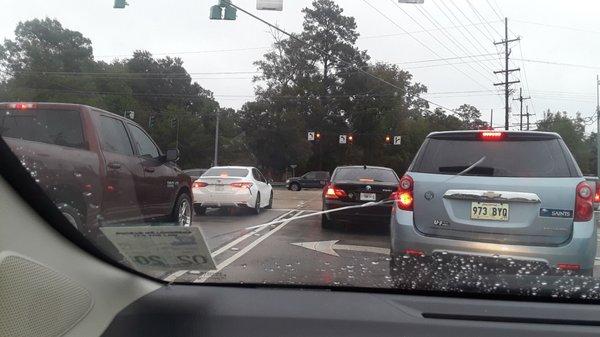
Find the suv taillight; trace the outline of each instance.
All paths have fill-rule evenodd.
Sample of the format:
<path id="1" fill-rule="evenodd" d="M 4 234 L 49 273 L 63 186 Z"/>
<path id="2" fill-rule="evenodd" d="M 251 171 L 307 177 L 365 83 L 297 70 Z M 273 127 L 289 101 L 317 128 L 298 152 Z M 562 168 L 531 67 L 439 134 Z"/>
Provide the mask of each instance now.
<path id="1" fill-rule="evenodd" d="M 413 211 L 414 201 L 413 191 L 414 187 L 414 180 L 409 175 L 404 175 L 400 180 L 398 190 L 395 194 L 395 199 L 398 207 L 402 210 L 409 211 Z"/>
<path id="2" fill-rule="evenodd" d="M 600 180 L 596 180 L 595 183 L 595 191 L 593 203 L 594 203 L 594 209 L 598 209 L 598 207 L 600 204 Z"/>
<path id="3" fill-rule="evenodd" d="M 324 187 L 323 194 L 326 199 L 337 199 L 348 196 L 347 195 L 346 193 L 343 189 L 337 188 L 332 182 Z"/>
<path id="4" fill-rule="evenodd" d="M 593 208 L 594 192 L 587 182 L 579 182 L 576 189 L 575 212 L 574 217 L 574 221 L 579 221 L 579 222 L 592 220 L 593 214 Z"/>

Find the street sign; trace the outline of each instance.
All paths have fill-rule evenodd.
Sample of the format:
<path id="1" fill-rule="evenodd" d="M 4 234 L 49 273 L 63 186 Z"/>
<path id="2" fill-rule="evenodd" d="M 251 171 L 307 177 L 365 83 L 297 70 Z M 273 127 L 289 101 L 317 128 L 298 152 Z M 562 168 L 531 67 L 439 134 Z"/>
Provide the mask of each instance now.
<path id="1" fill-rule="evenodd" d="M 307 137 L 308 141 L 314 141 L 315 139 L 315 132 L 308 132 Z"/>
<path id="2" fill-rule="evenodd" d="M 401 145 L 401 138 L 403 137 L 399 136 L 394 136 L 393 143 L 393 145 Z"/>
<path id="3" fill-rule="evenodd" d="M 259 10 L 267 10 L 282 11 L 283 7 L 283 0 L 257 0 L 256 9 Z"/>
<path id="4" fill-rule="evenodd" d="M 345 135 L 339 135 L 339 144 L 346 144 L 347 142 L 347 136 Z"/>

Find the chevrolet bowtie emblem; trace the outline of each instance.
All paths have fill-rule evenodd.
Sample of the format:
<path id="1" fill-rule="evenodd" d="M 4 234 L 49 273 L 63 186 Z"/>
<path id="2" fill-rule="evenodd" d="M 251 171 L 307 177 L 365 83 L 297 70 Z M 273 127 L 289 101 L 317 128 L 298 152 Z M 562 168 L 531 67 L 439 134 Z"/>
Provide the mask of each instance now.
<path id="1" fill-rule="evenodd" d="M 493 199 L 491 198 L 496 198 L 501 197 L 501 194 L 495 192 L 490 191 L 483 193 L 482 196 L 488 198 Z"/>

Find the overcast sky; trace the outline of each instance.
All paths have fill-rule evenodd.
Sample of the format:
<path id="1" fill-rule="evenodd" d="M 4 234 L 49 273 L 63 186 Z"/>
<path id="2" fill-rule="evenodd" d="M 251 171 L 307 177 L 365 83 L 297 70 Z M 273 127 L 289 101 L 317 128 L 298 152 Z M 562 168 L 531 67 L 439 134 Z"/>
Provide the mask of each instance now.
<path id="1" fill-rule="evenodd" d="M 494 125 L 503 125 L 504 100 L 492 83 L 504 80 L 491 72 L 502 68 L 501 47 L 495 47 L 491 40 L 500 40 L 504 30 L 500 17 L 509 17 L 509 38 L 520 36 L 521 42 L 512 43 L 512 67 L 521 67 L 521 72 L 512 74 L 510 79 L 520 79 L 523 83 L 511 86 L 517 91 L 522 87 L 524 96 L 532 96 L 524 104 L 537 114 L 531 119 L 541 118 L 544 110 L 565 110 L 572 114 L 578 111 L 585 117 L 594 113 L 596 103 L 595 80 L 600 68 L 600 1 L 546 0 L 426 0 L 424 5 L 396 4 L 395 0 L 338 0 L 345 14 L 355 17 L 361 37 L 357 46 L 368 51 L 374 61 L 396 63 L 414 75 L 414 80 L 428 86 L 428 99 L 449 108 L 455 108 L 464 103 L 470 103 L 481 109 L 487 121 L 490 117 L 490 109 L 494 109 Z M 95 58 L 108 61 L 114 58 L 130 56 L 133 50 L 148 50 L 157 56 L 169 55 L 181 57 L 187 70 L 200 85 L 214 92 L 216 98 L 222 106 L 238 108 L 253 96 L 252 72 L 257 71 L 252 63 L 268 50 L 272 41 L 267 26 L 239 12 L 237 21 L 212 21 L 208 19 L 209 8 L 218 1 L 164 0 L 128 0 L 131 4 L 125 9 L 112 9 L 113 0 L 3 0 L 3 9 L 0 13 L 0 37 L 12 39 L 17 22 L 46 16 L 57 19 L 67 28 L 79 31 L 92 40 Z M 256 11 L 256 0 L 238 0 L 234 3 L 291 32 L 300 32 L 302 20 L 301 9 L 311 5 L 307 0 L 284 0 L 283 12 Z M 511 101 L 514 113 L 518 113 L 518 101 Z M 387 18 L 370 7 L 368 3 L 383 13 Z M 514 124 L 519 117 L 510 116 Z M 447 60 L 424 62 L 439 58 Z"/>

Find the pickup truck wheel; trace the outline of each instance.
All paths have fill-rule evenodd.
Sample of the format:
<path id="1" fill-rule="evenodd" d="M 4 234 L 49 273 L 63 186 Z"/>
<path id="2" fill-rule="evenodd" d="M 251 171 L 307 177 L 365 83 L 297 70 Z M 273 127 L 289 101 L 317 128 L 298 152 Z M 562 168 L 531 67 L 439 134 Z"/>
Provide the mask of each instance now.
<path id="1" fill-rule="evenodd" d="M 176 223 L 178 226 L 187 227 L 191 226 L 192 222 L 192 206 L 190 197 L 187 194 L 183 193 L 178 198 L 174 208 L 172 217 L 172 221 Z"/>
<path id="2" fill-rule="evenodd" d="M 69 204 L 67 203 L 61 203 L 57 205 L 57 206 L 63 215 L 75 228 L 79 230 L 81 228 L 82 224 L 82 216 L 80 212 Z"/>
<path id="3" fill-rule="evenodd" d="M 297 183 L 291 183 L 290 186 L 290 190 L 295 191 L 299 191 L 301 190 L 301 186 Z"/>

